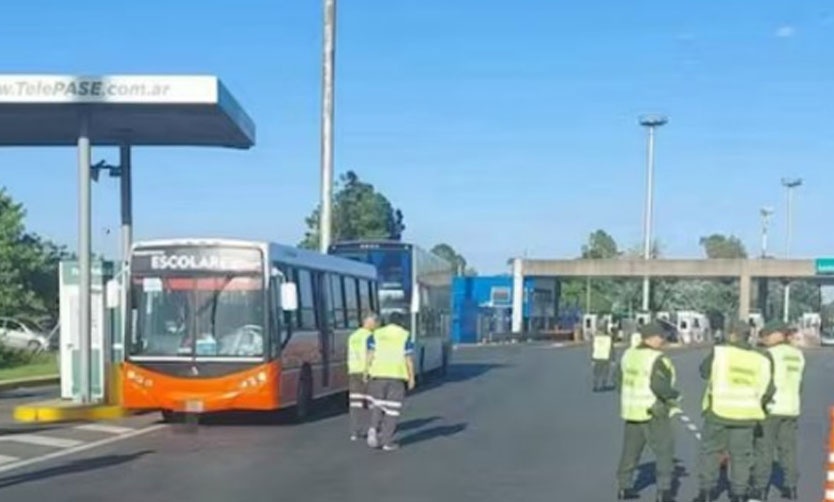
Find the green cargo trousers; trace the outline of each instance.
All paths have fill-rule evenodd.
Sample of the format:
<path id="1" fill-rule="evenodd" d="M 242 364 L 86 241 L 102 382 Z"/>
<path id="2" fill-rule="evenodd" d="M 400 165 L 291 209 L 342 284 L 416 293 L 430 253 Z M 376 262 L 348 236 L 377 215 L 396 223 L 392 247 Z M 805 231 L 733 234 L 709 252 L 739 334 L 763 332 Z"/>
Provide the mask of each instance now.
<path id="1" fill-rule="evenodd" d="M 798 482 L 797 459 L 797 417 L 768 416 L 761 425 L 761 432 L 755 439 L 755 453 L 754 488 L 765 491 L 768 487 L 772 472 L 772 466 L 775 459 L 773 453 L 778 453 L 778 462 L 784 473 L 784 488 L 796 488 Z"/>
<path id="2" fill-rule="evenodd" d="M 593 360 L 593 390 L 603 389 L 608 383 L 610 368 L 610 361 L 606 360 Z"/>
<path id="3" fill-rule="evenodd" d="M 656 477 L 658 490 L 671 490 L 674 464 L 674 438 L 671 421 L 668 416 L 654 417 L 647 422 L 625 422 L 623 441 L 623 447 L 618 469 L 618 482 L 620 490 L 631 489 L 634 481 L 634 473 L 638 465 L 644 448 L 647 443 L 656 458 Z"/>
<path id="4" fill-rule="evenodd" d="M 731 490 L 734 495 L 741 496 L 746 494 L 753 471 L 754 461 L 754 426 L 730 426 L 716 421 L 710 417 L 706 417 L 702 434 L 702 438 L 698 465 L 700 489 L 707 491 L 717 488 L 720 473 L 722 453 L 727 452 L 730 458 L 730 468 L 729 473 Z"/>

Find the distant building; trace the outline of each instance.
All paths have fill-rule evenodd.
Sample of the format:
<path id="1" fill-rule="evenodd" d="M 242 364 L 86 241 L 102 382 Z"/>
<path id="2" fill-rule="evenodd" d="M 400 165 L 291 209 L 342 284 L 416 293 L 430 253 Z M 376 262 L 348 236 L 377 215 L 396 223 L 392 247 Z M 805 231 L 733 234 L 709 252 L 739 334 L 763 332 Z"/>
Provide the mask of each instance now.
<path id="1" fill-rule="evenodd" d="M 452 286 L 452 343 L 476 343 L 484 340 L 497 339 L 508 334 L 511 330 L 512 302 L 512 277 L 508 275 L 489 276 L 455 277 Z M 527 332 L 548 331 L 559 328 L 569 329 L 582 318 L 580 312 L 559 313 L 560 290 L 558 281 L 551 278 L 533 278 L 529 277 L 524 279 L 523 314 L 523 330 Z"/>

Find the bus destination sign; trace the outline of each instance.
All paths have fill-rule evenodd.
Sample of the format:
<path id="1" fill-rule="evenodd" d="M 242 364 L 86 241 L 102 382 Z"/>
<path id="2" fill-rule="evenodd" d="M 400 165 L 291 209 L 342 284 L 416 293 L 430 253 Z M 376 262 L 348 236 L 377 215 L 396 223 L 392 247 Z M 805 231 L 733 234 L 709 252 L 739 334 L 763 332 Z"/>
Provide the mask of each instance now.
<path id="1" fill-rule="evenodd" d="M 196 272 L 257 272 L 263 268 L 263 260 L 260 250 L 256 249 L 219 247 L 161 247 L 157 248 L 139 248 L 134 251 L 132 259 L 132 273 Z"/>

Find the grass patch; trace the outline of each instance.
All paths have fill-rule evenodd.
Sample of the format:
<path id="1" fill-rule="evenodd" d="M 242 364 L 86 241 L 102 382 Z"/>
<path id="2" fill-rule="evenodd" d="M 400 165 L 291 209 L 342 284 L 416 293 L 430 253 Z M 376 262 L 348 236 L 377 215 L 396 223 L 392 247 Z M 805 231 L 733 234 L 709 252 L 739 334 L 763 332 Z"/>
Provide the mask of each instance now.
<path id="1" fill-rule="evenodd" d="M 57 357 L 55 353 L 43 353 L 32 357 L 28 363 L 6 368 L 0 369 L 0 381 L 41 376 L 57 375 L 59 371 Z"/>

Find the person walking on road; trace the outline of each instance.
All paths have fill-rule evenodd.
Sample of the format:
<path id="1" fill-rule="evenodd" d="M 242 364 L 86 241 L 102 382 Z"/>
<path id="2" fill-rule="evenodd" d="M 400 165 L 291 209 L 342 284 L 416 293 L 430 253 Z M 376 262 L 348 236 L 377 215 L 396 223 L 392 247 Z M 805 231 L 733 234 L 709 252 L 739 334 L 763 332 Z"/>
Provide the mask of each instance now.
<path id="1" fill-rule="evenodd" d="M 617 376 L 617 381 L 621 396 L 621 417 L 624 421 L 623 447 L 618 469 L 618 500 L 640 499 L 639 493 L 632 488 L 634 475 L 644 448 L 647 443 L 656 457 L 657 501 L 673 502 L 672 479 L 674 463 L 674 440 L 671 417 L 679 411 L 678 404 L 680 393 L 675 387 L 676 383 L 675 369 L 671 361 L 661 350 L 665 342 L 664 331 L 658 323 L 650 323 L 639 327 L 643 342 L 635 348 L 627 349 L 622 358 Z"/>
<path id="2" fill-rule="evenodd" d="M 367 360 L 368 340 L 377 326 L 377 315 L 369 314 L 363 320 L 363 325 L 348 337 L 348 367 L 350 436 L 351 442 L 366 434 L 369 420 L 369 412 L 371 401 L 367 391 L 368 369 Z"/>
<path id="3" fill-rule="evenodd" d="M 593 392 L 599 392 L 605 390 L 608 385 L 611 364 L 614 354 L 612 336 L 605 332 L 594 333 L 592 353 Z"/>
<path id="4" fill-rule="evenodd" d="M 367 440 L 368 445 L 373 448 L 381 447 L 386 451 L 394 450 L 398 447 L 393 441 L 398 419 L 402 412 L 406 391 L 415 387 L 414 366 L 412 358 L 413 344 L 409 332 L 403 328 L 404 316 L 397 311 L 390 315 L 385 326 L 376 330 L 368 339 L 368 372 L 370 379 L 368 388 L 373 404 Z"/>
<path id="5" fill-rule="evenodd" d="M 693 502 L 705 502 L 716 500 L 721 460 L 724 453 L 728 453 L 730 464 L 730 502 L 740 502 L 759 497 L 757 493 L 747 493 L 754 466 L 754 433 L 757 425 L 765 419 L 765 406 L 771 399 L 775 390 L 772 378 L 771 362 L 764 354 L 749 345 L 750 327 L 747 322 L 739 320 L 733 323 L 727 331 L 727 343 L 716 346 L 700 365 L 701 377 L 708 381 L 703 401 L 704 423 L 698 464 L 700 492 Z"/>
<path id="6" fill-rule="evenodd" d="M 805 366 L 805 360 L 802 351 L 791 344 L 787 336 L 792 330 L 784 323 L 776 322 L 765 326 L 761 333 L 761 339 L 772 359 L 775 393 L 767 408 L 768 415 L 762 424 L 761 436 L 756 439 L 755 448 L 754 491 L 765 499 L 768 491 L 774 459 L 774 451 L 778 451 L 778 461 L 783 471 L 782 497 L 789 500 L 798 500 L 797 495 L 798 472 L 797 467 L 797 424 L 801 409 L 801 392 Z"/>

